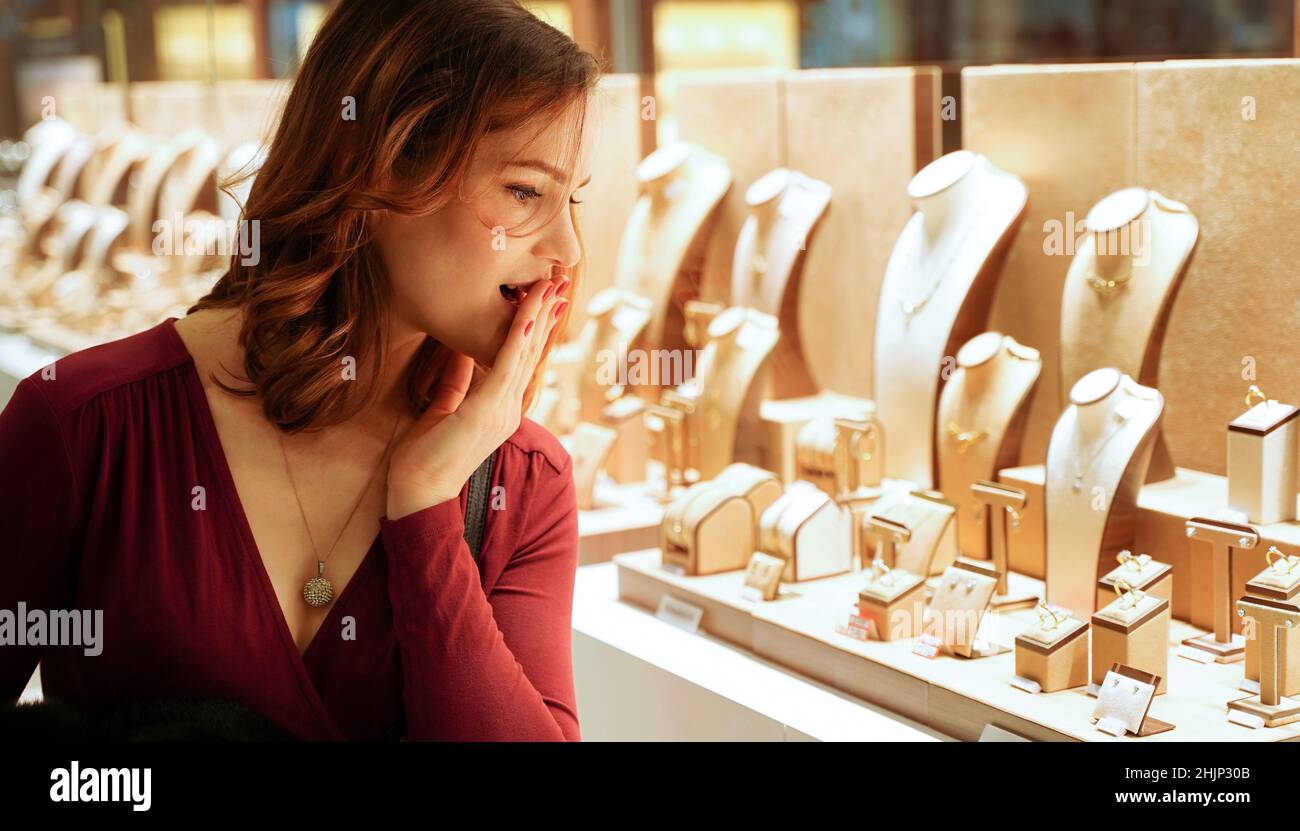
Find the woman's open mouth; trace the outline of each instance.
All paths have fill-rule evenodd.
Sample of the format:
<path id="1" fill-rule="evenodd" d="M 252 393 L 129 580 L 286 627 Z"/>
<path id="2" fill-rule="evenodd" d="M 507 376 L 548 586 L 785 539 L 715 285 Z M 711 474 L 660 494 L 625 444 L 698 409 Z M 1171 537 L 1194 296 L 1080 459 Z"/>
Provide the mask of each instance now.
<path id="1" fill-rule="evenodd" d="M 503 297 L 509 302 L 516 306 L 520 304 L 527 295 L 527 293 L 522 286 L 512 286 L 501 283 L 499 289 Z"/>

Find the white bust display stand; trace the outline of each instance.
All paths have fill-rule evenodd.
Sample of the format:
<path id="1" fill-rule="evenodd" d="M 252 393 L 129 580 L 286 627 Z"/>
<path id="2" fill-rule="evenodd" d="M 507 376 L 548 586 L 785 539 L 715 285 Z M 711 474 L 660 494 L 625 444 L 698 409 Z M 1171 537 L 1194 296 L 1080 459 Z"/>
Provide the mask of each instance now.
<path id="1" fill-rule="evenodd" d="M 798 326 L 799 279 L 809 238 L 830 202 L 831 185 L 785 168 L 778 168 L 757 179 L 746 191 L 745 200 L 750 213 L 739 232 L 734 252 L 731 291 L 731 304 L 755 309 L 775 316 L 780 323 L 781 337 L 773 356 L 772 395 L 779 399 L 815 393 L 818 389 L 804 358 Z"/>
<path id="2" fill-rule="evenodd" d="M 886 476 L 910 481 L 923 488 L 935 486 L 935 424 L 944 356 L 953 356 L 958 346 L 985 328 L 1003 253 L 1024 210 L 1028 191 L 1019 179 L 995 167 L 985 156 L 960 150 L 937 159 L 917 173 L 907 188 L 916 210 L 901 232 L 890 258 L 882 284 L 874 347 L 874 396 L 884 433 Z"/>
<path id="3" fill-rule="evenodd" d="M 1087 373 L 1069 392 L 1070 403 L 1056 423 L 1047 451 L 1045 497 L 1046 531 L 1046 600 L 1069 609 L 1074 615 L 1085 616 L 1095 611 L 1097 581 L 1102 574 L 1101 563 L 1112 563 L 1119 550 L 1132 547 L 1138 490 L 1144 480 L 1165 405 L 1158 391 L 1140 385 L 1114 368 L 1106 368 Z"/>
<path id="4" fill-rule="evenodd" d="M 1068 272 L 1062 294 L 1060 363 L 1061 389 L 1066 390 L 1088 371 L 1112 366 L 1144 386 L 1157 387 L 1160 350 L 1175 295 L 1192 256 L 1198 236 L 1198 222 L 1185 205 L 1150 189 L 1131 187 L 1109 194 L 1092 207 L 1084 221 L 1086 231 Z M 1146 481 L 1164 480 L 1174 475 L 1173 463 L 1162 436 L 1158 436 Z"/>
<path id="5" fill-rule="evenodd" d="M 651 317 L 645 328 L 646 348 L 681 348 L 685 346 L 683 305 L 673 300 L 679 276 L 703 253 L 703 245 L 716 210 L 732 181 L 726 161 L 696 145 L 678 141 L 652 152 L 637 166 L 636 175 L 642 191 L 623 232 L 618 253 L 614 285 L 651 301 Z"/>

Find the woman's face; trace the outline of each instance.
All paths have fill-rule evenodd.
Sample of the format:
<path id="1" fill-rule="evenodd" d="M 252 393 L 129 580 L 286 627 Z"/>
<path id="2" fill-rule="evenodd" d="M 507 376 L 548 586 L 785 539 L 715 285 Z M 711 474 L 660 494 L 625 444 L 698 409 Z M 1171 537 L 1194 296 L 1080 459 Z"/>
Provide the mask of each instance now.
<path id="1" fill-rule="evenodd" d="M 570 201 L 579 202 L 590 175 L 591 127 L 578 137 L 576 163 L 567 169 L 575 123 L 569 115 L 552 119 L 540 131 L 536 122 L 486 135 L 456 196 L 433 214 L 418 216 L 385 213 L 374 237 L 391 285 L 394 322 L 426 335 L 491 367 L 516 314 L 521 292 L 537 281 L 557 276 L 577 263 L 581 252 L 571 216 Z"/>

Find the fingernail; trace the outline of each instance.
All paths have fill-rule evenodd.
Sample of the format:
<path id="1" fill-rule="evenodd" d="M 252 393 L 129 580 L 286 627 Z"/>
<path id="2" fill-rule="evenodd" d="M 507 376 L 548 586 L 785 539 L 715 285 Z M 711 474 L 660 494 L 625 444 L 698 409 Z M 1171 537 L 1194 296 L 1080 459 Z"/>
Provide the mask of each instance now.
<path id="1" fill-rule="evenodd" d="M 533 326 L 534 322 L 533 320 L 529 320 L 526 324 L 524 331 L 524 336 L 528 336 Z"/>
<path id="2" fill-rule="evenodd" d="M 565 293 L 569 287 L 572 281 L 566 277 L 557 290 L 557 294 L 561 295 Z"/>
<path id="3" fill-rule="evenodd" d="M 555 284 L 550 284 L 547 289 L 544 295 L 544 300 L 549 299 L 555 291 Z"/>
<path id="4" fill-rule="evenodd" d="M 554 314 L 556 318 L 559 318 L 563 313 L 568 304 L 568 300 L 564 300 L 557 304 L 554 310 Z"/>

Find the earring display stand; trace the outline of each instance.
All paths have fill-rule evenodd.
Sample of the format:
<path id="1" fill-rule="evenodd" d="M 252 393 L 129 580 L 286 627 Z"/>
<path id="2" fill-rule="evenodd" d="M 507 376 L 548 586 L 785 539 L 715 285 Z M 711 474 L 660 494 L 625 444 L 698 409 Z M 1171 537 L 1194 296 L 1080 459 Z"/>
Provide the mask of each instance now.
<path id="1" fill-rule="evenodd" d="M 883 505 L 872 515 L 872 519 L 883 518 L 908 529 L 910 533 L 902 545 L 896 547 L 892 558 L 884 558 L 887 565 L 929 577 L 943 573 L 958 557 L 954 518 L 957 506 L 937 495 L 913 492 L 890 504 Z"/>
<path id="2" fill-rule="evenodd" d="M 985 506 L 977 500 L 971 487 L 977 482 L 995 480 L 998 471 L 1017 462 L 1028 411 L 1026 404 L 1041 372 L 1040 354 L 997 332 L 985 332 L 966 342 L 956 354 L 957 368 L 941 393 L 937 426 L 939 490 L 959 506 L 957 521 L 958 542 L 962 555 L 974 559 L 989 559 L 992 531 Z"/>
<path id="3" fill-rule="evenodd" d="M 775 471 L 787 483 L 800 478 L 798 456 L 799 435 L 808 423 L 817 419 L 834 418 L 873 422 L 880 436 L 872 465 L 884 462 L 884 432 L 875 416 L 876 406 L 869 400 L 827 391 L 823 391 L 811 396 L 778 399 L 768 398 L 760 401 L 759 412 L 768 462 L 765 466 Z"/>
<path id="4" fill-rule="evenodd" d="M 1297 606 L 1297 597 L 1300 593 L 1300 557 L 1285 554 L 1271 545 L 1266 555 L 1266 567 L 1245 584 L 1245 598 L 1260 597 Z M 1276 648 L 1276 657 L 1279 692 L 1282 696 L 1300 696 L 1300 636 L 1295 633 L 1294 627 L 1286 627 L 1279 633 Z M 1247 639 L 1243 682 L 1238 686 L 1248 692 L 1258 693 L 1261 674 L 1261 642 L 1256 628 L 1255 637 Z M 1244 621 L 1244 615 L 1236 618 L 1240 621 Z"/>
<path id="5" fill-rule="evenodd" d="M 1212 547 L 1212 587 L 1214 608 L 1213 633 L 1183 640 L 1184 645 L 1210 653 L 1218 663 L 1231 663 L 1244 660 L 1246 644 L 1243 636 L 1232 631 L 1231 565 L 1234 549 L 1249 551 L 1259 544 L 1259 535 L 1252 527 L 1197 517 L 1186 522 L 1186 533 L 1189 541 L 1208 542 Z"/>
<path id="6" fill-rule="evenodd" d="M 1026 498 L 1023 490 L 987 481 L 980 481 L 971 485 L 972 495 L 989 518 L 993 566 L 999 575 L 996 591 L 991 601 L 992 607 L 998 611 L 1032 607 L 1038 605 L 1039 599 L 1036 595 L 1025 593 L 1009 594 L 1007 576 L 1009 572 L 1007 543 L 1008 523 L 1016 518 L 1025 505 Z"/>
<path id="7" fill-rule="evenodd" d="M 1071 401 L 1054 428 L 1047 453 L 1045 499 L 1047 601 L 1083 615 L 1094 611 L 1094 587 L 1102 572 L 1102 562 L 1111 562 L 1120 550 L 1134 547 L 1134 525 L 1138 491 L 1144 478 L 1163 410 L 1163 397 L 1155 390 L 1141 386 L 1112 368 L 1094 371 L 1078 381 L 1070 391 Z"/>
<path id="8" fill-rule="evenodd" d="M 850 572 L 852 565 L 850 514 L 814 485 L 806 482 L 795 482 L 786 488 L 785 492 L 763 512 L 759 520 L 758 548 L 764 552 L 784 559 L 788 565 L 782 579 L 787 582 L 800 582 Z"/>
<path id="9" fill-rule="evenodd" d="M 1238 713 L 1254 717 L 1265 727 L 1276 727 L 1300 721 L 1300 701 L 1281 695 L 1283 674 L 1278 659 L 1281 636 L 1300 624 L 1300 607 L 1281 601 L 1247 596 L 1236 602 L 1238 616 L 1251 619 L 1259 642 L 1260 666 L 1260 694 L 1228 702 L 1231 718 Z"/>
<path id="10" fill-rule="evenodd" d="M 682 334 L 684 327 L 683 311 L 673 298 L 682 274 L 695 268 L 694 262 L 701 257 L 718 206 L 733 181 L 726 161 L 697 145 L 686 142 L 677 142 L 661 147 L 644 158 L 635 171 L 642 192 L 631 213 L 620 242 L 614 281 L 616 287 L 650 300 L 652 310 L 644 335 L 646 348 L 683 348 Z"/>
<path id="11" fill-rule="evenodd" d="M 1117 662 L 1112 664 L 1100 686 L 1097 703 L 1092 716 L 1099 730 L 1119 737 L 1129 732 L 1139 738 L 1173 730 L 1175 725 L 1151 717 L 1148 712 L 1156 691 L 1164 681 L 1160 675 L 1143 671 Z"/>
<path id="12" fill-rule="evenodd" d="M 900 234 L 892 252 L 882 282 L 874 345 L 874 397 L 886 438 L 886 475 L 930 489 L 935 481 L 935 435 L 917 424 L 933 424 L 937 414 L 943 359 L 980 331 L 984 331 L 1005 247 L 1022 216 L 1028 195 L 1021 180 L 995 167 L 985 156 L 960 150 L 937 159 L 918 172 L 907 188 L 916 210 Z"/>
<path id="13" fill-rule="evenodd" d="M 968 560 L 958 560 L 944 571 L 934 591 L 928 611 L 928 629 L 937 629 L 939 642 L 952 654 L 966 658 L 981 658 L 1003 654 L 1011 650 L 1000 644 L 981 640 L 980 631 L 1000 575 L 986 564 Z"/>

